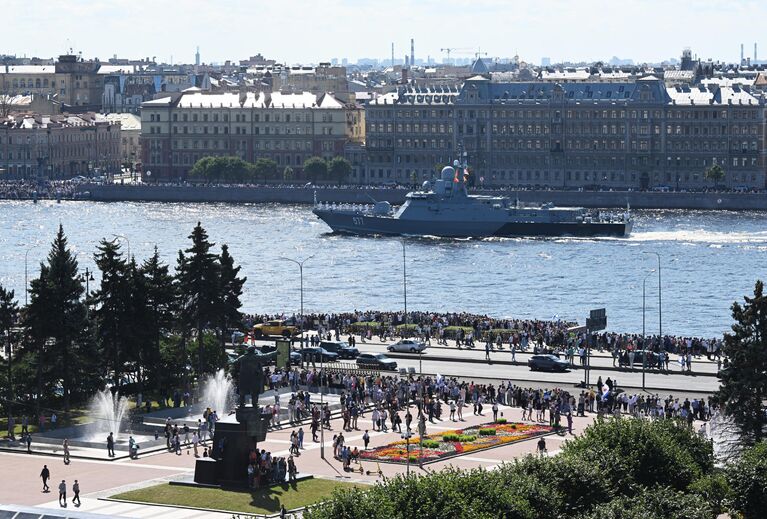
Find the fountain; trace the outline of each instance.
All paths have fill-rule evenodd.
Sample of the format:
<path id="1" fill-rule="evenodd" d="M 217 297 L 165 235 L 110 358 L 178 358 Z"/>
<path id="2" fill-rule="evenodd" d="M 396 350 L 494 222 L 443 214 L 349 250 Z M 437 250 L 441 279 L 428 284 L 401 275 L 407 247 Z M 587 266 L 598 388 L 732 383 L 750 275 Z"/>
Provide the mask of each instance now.
<path id="1" fill-rule="evenodd" d="M 96 393 L 92 398 L 88 408 L 88 415 L 94 420 L 93 423 L 88 425 L 88 430 L 87 439 L 90 441 L 103 441 L 111 431 L 113 433 L 116 441 L 119 437 L 128 403 L 126 397 L 121 397 L 108 388 Z"/>
<path id="2" fill-rule="evenodd" d="M 208 376 L 204 384 L 202 396 L 202 403 L 204 407 L 209 407 L 217 412 L 219 417 L 227 416 L 233 405 L 233 400 L 234 393 L 232 380 L 223 369 L 220 369 L 213 375 Z"/>

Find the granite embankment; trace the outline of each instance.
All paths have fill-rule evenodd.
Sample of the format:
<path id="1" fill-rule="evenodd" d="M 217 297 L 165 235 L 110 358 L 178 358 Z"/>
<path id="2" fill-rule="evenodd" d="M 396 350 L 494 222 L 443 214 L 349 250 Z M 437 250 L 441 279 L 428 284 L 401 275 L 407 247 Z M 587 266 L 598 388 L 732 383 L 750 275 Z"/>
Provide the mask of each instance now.
<path id="1" fill-rule="evenodd" d="M 95 201 L 221 202 L 228 203 L 285 203 L 310 204 L 316 199 L 325 202 L 365 204 L 385 200 L 398 205 L 404 201 L 407 190 L 394 188 L 278 187 L 249 187 L 121 185 L 83 185 L 78 190 L 83 198 Z M 510 191 L 482 191 L 481 194 L 500 194 L 525 203 L 542 203 L 549 202 L 561 206 L 576 206 L 606 208 L 625 208 L 628 202 L 633 209 L 693 209 L 716 210 L 767 210 L 767 193 L 723 193 L 626 192 L 560 191 Z"/>

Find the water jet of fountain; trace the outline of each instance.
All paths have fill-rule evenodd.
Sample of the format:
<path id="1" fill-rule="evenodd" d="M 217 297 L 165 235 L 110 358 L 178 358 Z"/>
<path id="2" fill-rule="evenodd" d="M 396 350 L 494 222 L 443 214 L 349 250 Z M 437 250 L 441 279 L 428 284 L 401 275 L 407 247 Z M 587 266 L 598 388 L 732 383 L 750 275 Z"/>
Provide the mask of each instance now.
<path id="1" fill-rule="evenodd" d="M 113 394 L 111 390 L 108 388 L 104 390 L 97 392 L 92 398 L 88 408 L 88 415 L 93 418 L 94 422 L 89 425 L 90 438 L 98 441 L 106 439 L 107 435 L 111 432 L 114 434 L 115 440 L 119 437 L 127 407 L 128 402 L 126 397 L 120 397 L 118 393 Z"/>
<path id="2" fill-rule="evenodd" d="M 233 406 L 234 395 L 232 379 L 225 373 L 224 369 L 220 369 L 213 375 L 209 375 L 204 383 L 202 398 L 202 402 L 204 406 L 216 411 L 219 417 L 223 417 L 227 415 Z"/>

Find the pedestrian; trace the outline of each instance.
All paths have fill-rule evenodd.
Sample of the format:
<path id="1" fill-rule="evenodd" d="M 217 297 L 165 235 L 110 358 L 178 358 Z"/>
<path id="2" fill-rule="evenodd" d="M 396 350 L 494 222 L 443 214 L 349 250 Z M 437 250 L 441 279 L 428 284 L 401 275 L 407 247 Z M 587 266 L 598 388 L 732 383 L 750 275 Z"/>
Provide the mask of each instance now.
<path id="1" fill-rule="evenodd" d="M 542 437 L 538 440 L 537 447 L 537 453 L 541 455 L 543 455 L 547 452 L 545 439 Z"/>
<path id="2" fill-rule="evenodd" d="M 493 417 L 493 421 L 496 422 L 497 422 L 498 418 L 498 413 L 499 407 L 497 402 L 494 402 L 492 406 Z"/>
<path id="3" fill-rule="evenodd" d="M 48 485 L 47 482 L 50 477 L 50 472 L 46 464 L 44 466 L 40 474 L 41 480 L 42 478 L 43 488 L 43 492 L 47 494 L 50 490 Z"/>
<path id="4" fill-rule="evenodd" d="M 192 439 L 194 454 L 195 458 L 199 457 L 198 447 L 199 439 L 197 432 L 195 430 L 192 435 Z"/>
<path id="5" fill-rule="evenodd" d="M 63 450 L 64 456 L 63 458 L 64 464 L 68 465 L 70 462 L 70 451 L 68 441 L 68 439 L 64 439 L 63 444 Z"/>
<path id="6" fill-rule="evenodd" d="M 31 434 L 27 432 L 26 436 L 27 452 L 27 453 L 31 454 L 31 445 L 32 439 Z"/>
<path id="7" fill-rule="evenodd" d="M 114 437 L 113 432 L 110 432 L 107 438 L 108 457 L 115 457 L 114 446 L 115 442 L 114 441 Z"/>
<path id="8" fill-rule="evenodd" d="M 66 495 L 66 485 L 65 480 L 62 480 L 58 487 L 59 489 L 59 502 L 60 506 L 65 507 L 67 506 Z"/>
<path id="9" fill-rule="evenodd" d="M 485 345 L 485 358 L 488 362 L 489 364 L 490 360 L 490 341 L 489 338 Z"/>
<path id="10" fill-rule="evenodd" d="M 370 437 L 367 429 L 364 433 L 363 435 L 364 449 L 367 450 L 368 450 L 368 446 L 370 441 Z"/>
<path id="11" fill-rule="evenodd" d="M 51 417 L 51 429 L 56 429 L 57 423 L 57 416 L 55 412 L 52 412 Z"/>
<path id="12" fill-rule="evenodd" d="M 78 480 L 75 480 L 72 488 L 74 496 L 73 497 L 72 501 L 73 505 L 75 505 L 79 507 L 81 504 L 79 495 L 80 491 L 80 488 Z"/>

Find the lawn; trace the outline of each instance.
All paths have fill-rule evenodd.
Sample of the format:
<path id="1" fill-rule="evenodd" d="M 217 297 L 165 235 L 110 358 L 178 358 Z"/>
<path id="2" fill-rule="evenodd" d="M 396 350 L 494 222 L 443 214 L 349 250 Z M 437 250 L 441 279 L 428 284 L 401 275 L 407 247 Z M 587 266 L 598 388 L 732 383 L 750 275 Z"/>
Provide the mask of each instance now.
<path id="1" fill-rule="evenodd" d="M 293 485 L 286 484 L 258 490 L 225 490 L 213 488 L 202 488 L 178 485 L 162 484 L 111 496 L 110 498 L 148 503 L 212 509 L 227 511 L 260 514 L 270 514 L 279 512 L 282 504 L 288 509 L 310 505 L 327 498 L 336 489 L 348 489 L 356 487 L 367 488 L 366 485 L 338 482 L 332 480 L 312 478 L 300 481 Z"/>
<path id="2" fill-rule="evenodd" d="M 424 435 L 423 448 L 423 463 L 429 463 L 450 457 L 500 446 L 524 440 L 551 433 L 556 429 L 547 425 L 516 423 L 502 423 L 498 422 Z M 406 440 L 401 440 L 362 452 L 359 458 L 367 460 L 394 463 L 407 463 L 409 454 L 410 463 L 419 462 L 420 448 L 418 437 L 416 435 L 409 443 L 409 453 Z"/>

